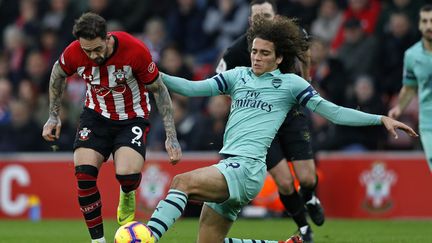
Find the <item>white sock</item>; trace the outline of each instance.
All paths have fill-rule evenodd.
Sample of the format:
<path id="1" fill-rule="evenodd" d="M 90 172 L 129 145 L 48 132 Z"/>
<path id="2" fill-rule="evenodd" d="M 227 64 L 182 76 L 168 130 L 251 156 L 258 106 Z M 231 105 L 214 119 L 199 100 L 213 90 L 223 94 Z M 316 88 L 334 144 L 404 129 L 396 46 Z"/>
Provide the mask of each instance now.
<path id="1" fill-rule="evenodd" d="M 104 237 L 97 239 L 92 239 L 91 243 L 106 243 L 106 241 Z"/>
<path id="2" fill-rule="evenodd" d="M 305 226 L 304 226 L 299 229 L 301 234 L 306 234 L 307 230 L 309 226 L 307 225 Z"/>
<path id="3" fill-rule="evenodd" d="M 314 194 L 310 200 L 305 203 L 308 204 L 314 204 L 314 205 L 318 203 L 319 203 L 319 200 L 318 199 Z"/>

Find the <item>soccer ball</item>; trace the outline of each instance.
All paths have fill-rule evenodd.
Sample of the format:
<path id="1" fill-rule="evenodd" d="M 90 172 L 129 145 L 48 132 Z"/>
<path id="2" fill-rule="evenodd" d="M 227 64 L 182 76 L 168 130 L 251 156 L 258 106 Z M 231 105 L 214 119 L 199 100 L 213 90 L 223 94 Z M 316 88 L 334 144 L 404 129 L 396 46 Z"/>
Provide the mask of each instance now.
<path id="1" fill-rule="evenodd" d="M 151 230 L 144 224 L 140 222 L 136 221 L 132 221 L 118 228 L 115 234 L 114 241 L 116 243 L 155 243 L 156 241 Z"/>

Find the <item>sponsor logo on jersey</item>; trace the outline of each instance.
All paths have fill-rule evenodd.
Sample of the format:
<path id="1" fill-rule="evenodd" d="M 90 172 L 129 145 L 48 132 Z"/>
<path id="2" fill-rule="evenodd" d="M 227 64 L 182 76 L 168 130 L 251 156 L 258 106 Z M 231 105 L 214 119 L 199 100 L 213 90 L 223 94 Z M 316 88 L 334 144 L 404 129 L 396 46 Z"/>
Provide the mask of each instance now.
<path id="1" fill-rule="evenodd" d="M 112 93 L 123 94 L 126 90 L 126 85 L 122 84 L 116 86 L 111 88 L 100 85 L 92 85 L 92 88 L 97 95 L 100 96 L 104 97 L 110 93 L 110 92 Z"/>
<path id="2" fill-rule="evenodd" d="M 89 82 L 93 81 L 93 77 L 94 78 L 92 74 L 87 75 L 83 73 L 82 76 L 83 79 Z"/>
<path id="3" fill-rule="evenodd" d="M 255 91 L 246 91 L 245 97 L 242 99 L 236 99 L 231 103 L 232 109 L 239 107 L 250 108 L 254 108 L 263 110 L 267 112 L 271 112 L 273 107 L 273 105 L 267 102 L 260 99 L 260 94 L 262 93 Z"/>

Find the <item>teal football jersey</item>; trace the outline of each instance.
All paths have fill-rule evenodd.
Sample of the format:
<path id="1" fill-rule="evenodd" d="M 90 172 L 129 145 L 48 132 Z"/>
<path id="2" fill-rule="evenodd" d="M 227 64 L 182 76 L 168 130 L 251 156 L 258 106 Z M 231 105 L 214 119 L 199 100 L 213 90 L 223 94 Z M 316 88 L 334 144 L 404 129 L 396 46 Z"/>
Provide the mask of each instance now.
<path id="1" fill-rule="evenodd" d="M 425 50 L 421 41 L 419 41 L 407 50 L 406 49 L 404 61 L 403 84 L 407 86 L 416 86 L 418 91 L 419 103 L 419 125 L 421 129 L 432 129 L 432 53 Z"/>
<path id="2" fill-rule="evenodd" d="M 279 128 L 292 106 L 296 104 L 300 104 L 337 123 L 356 126 L 380 124 L 381 116 L 372 115 L 351 109 L 341 107 L 325 100 L 318 94 L 306 80 L 294 74 L 282 74 L 279 69 L 264 74 L 258 77 L 253 73 L 251 68 L 245 67 L 238 67 L 219 74 L 211 78 L 201 81 L 191 81 L 163 74 L 162 79 L 170 90 L 188 96 L 211 96 L 225 94 L 231 96 L 231 110 L 225 130 L 223 147 L 219 153 L 243 156 L 258 159 L 264 162 L 266 157 L 267 151 Z"/>

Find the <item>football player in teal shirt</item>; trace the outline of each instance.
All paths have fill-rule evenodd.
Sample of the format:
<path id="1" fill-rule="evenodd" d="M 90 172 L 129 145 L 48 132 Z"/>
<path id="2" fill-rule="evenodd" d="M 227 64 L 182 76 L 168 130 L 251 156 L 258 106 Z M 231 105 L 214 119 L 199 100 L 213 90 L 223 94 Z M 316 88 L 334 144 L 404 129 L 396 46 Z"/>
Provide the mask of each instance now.
<path id="1" fill-rule="evenodd" d="M 398 104 L 389 111 L 389 117 L 398 118 L 416 95 L 418 92 L 419 100 L 419 129 L 421 141 L 425 152 L 430 171 L 432 172 L 432 5 L 425 5 L 420 10 L 419 15 L 419 26 L 422 36 L 421 40 L 406 50 L 404 58 L 403 86 L 399 93 Z"/>
<path id="2" fill-rule="evenodd" d="M 205 201 L 199 222 L 198 243 L 239 242 L 249 243 L 253 242 L 276 243 L 285 241 L 252 240 L 225 238 L 242 207 L 250 202 L 260 191 L 266 175 L 265 157 L 270 144 L 289 110 L 294 104 L 301 104 L 335 123 L 353 126 L 383 125 L 397 138 L 396 129 L 401 129 L 412 136 L 417 136 L 413 129 L 402 123 L 385 116 L 375 115 L 338 106 L 322 98 L 307 81 L 292 73 L 295 58 L 301 58 L 307 44 L 294 21 L 285 17 L 279 17 L 273 20 L 267 20 L 262 16 L 256 16 L 248 32 L 248 41 L 251 48 L 251 67 L 239 67 L 219 74 L 203 81 L 192 81 L 163 74 L 162 79 L 171 91 L 187 96 L 201 96 L 230 95 L 232 100 L 230 113 L 224 135 L 224 145 L 220 152 L 226 159 L 221 160 L 218 164 L 177 175 L 173 180 L 166 199 L 160 201 L 148 224 L 157 241 L 182 214 L 188 200 Z M 295 236 L 284 242 L 299 242 Z"/>

